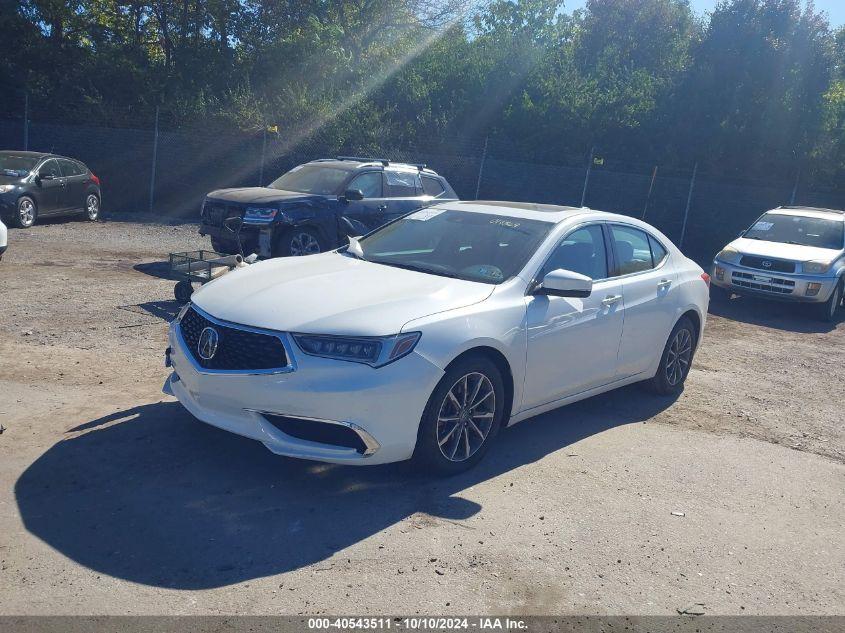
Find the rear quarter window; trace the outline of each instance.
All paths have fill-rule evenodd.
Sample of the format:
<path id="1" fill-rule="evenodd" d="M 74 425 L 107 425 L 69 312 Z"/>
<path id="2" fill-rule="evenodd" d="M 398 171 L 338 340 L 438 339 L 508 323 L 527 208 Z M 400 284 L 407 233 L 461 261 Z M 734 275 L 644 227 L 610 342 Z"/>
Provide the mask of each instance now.
<path id="1" fill-rule="evenodd" d="M 441 182 L 437 179 L 432 177 L 423 175 L 421 178 L 423 190 L 426 195 L 437 197 L 441 196 L 445 193 L 445 189 Z"/>

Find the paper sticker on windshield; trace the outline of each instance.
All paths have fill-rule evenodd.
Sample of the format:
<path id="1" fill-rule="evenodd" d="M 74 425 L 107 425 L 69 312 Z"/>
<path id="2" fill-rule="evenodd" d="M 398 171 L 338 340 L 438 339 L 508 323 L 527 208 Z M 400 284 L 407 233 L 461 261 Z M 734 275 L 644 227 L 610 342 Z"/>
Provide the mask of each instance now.
<path id="1" fill-rule="evenodd" d="M 774 223 L 770 222 L 762 221 L 758 221 L 752 228 L 753 230 L 766 231 L 770 230 L 773 227 Z"/>
<path id="2" fill-rule="evenodd" d="M 445 212 L 445 209 L 422 209 L 406 217 L 409 219 L 421 221 L 425 221 L 437 216 Z"/>

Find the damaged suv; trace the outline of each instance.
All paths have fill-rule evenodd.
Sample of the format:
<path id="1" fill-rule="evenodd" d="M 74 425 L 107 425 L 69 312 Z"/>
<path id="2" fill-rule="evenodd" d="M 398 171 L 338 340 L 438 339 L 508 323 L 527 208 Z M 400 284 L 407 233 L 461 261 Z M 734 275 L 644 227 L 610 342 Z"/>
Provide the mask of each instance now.
<path id="1" fill-rule="evenodd" d="M 363 235 L 411 211 L 440 202 L 457 200 L 456 194 L 444 178 L 422 164 L 393 163 L 387 159 L 347 157 L 320 159 L 296 167 L 264 187 L 221 189 L 209 193 L 203 205 L 200 234 L 210 236 L 213 250 L 224 253 L 257 253 L 261 258 L 309 255 L 331 250 L 347 243 L 347 237 Z"/>

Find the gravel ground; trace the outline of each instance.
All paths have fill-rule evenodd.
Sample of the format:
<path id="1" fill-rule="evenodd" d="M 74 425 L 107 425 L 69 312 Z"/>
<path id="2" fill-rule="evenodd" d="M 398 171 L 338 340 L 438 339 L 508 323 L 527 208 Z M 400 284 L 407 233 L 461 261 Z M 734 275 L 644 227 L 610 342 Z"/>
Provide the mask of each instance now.
<path id="1" fill-rule="evenodd" d="M 162 261 L 167 252 L 207 247 L 194 226 L 114 221 L 95 223 L 60 221 L 9 233 L 10 247 L 0 266 L 0 590 L 0 614 L 525 613 L 669 614 L 693 602 L 714 614 L 845 614 L 845 436 L 839 399 L 845 358 L 844 323 L 833 326 L 813 321 L 803 308 L 741 299 L 713 306 L 702 348 L 683 394 L 675 402 L 655 398 L 631 387 L 555 411 L 507 430 L 479 468 L 453 479 L 431 481 L 413 475 L 404 464 L 355 470 L 274 457 L 257 443 L 200 424 L 159 390 L 167 372 L 162 365 L 166 325 L 178 309 Z"/>

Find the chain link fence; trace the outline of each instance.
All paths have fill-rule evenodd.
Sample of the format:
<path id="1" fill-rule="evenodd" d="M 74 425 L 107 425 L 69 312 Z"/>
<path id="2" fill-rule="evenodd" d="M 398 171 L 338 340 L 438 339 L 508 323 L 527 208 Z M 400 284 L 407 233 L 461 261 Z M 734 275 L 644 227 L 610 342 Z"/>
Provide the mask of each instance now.
<path id="1" fill-rule="evenodd" d="M 556 164 L 531 162 L 509 144 L 491 139 L 482 142 L 433 139 L 413 147 L 360 146 L 338 143 L 317 133 L 295 140 L 284 133 L 265 131 L 224 134 L 177 130 L 109 128 L 85 125 L 69 125 L 0 119 L 0 148 L 54 152 L 84 161 L 102 180 L 104 210 L 152 213 L 168 220 L 192 220 L 197 218 L 204 195 L 213 189 L 265 185 L 296 165 L 313 159 L 343 155 L 379 156 L 402 162 L 425 163 L 447 178 L 462 199 L 510 200 L 588 207 L 643 218 L 658 228 L 702 264 L 765 210 L 790 203 L 833 208 L 845 208 L 845 189 L 803 186 L 796 166 L 789 165 L 769 181 L 718 177 L 692 167 L 682 170 L 606 157 L 596 148 L 582 156 L 562 156 Z"/>

